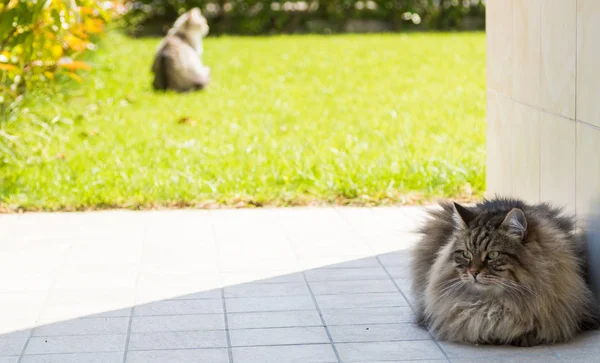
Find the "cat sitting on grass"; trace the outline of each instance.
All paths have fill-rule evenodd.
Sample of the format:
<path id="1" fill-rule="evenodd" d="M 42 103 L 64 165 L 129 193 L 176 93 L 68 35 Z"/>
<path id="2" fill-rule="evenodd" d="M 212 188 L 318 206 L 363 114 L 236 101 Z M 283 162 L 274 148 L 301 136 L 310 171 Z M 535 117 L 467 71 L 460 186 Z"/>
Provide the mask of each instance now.
<path id="1" fill-rule="evenodd" d="M 418 322 L 428 328 L 437 339 L 472 344 L 507 344 L 521 346 L 558 343 L 570 340 L 578 331 L 599 327 L 598 306 L 586 282 L 584 258 L 581 253 L 581 237 L 576 233 L 573 219 L 563 215 L 561 210 L 545 204 L 529 205 L 519 200 L 499 198 L 482 202 L 472 207 L 465 207 L 455 203 L 443 203 L 441 210 L 431 211 L 430 217 L 421 230 L 423 237 L 413 254 L 413 291 L 415 295 Z"/>
<path id="2" fill-rule="evenodd" d="M 159 45 L 152 68 L 154 75 L 153 87 L 157 90 L 173 90 L 177 92 L 185 92 L 193 90 L 203 89 L 210 81 L 210 68 L 203 65 L 202 59 L 203 49 L 203 38 L 209 33 L 209 27 L 206 20 L 202 15 L 199 9 L 194 8 L 179 17 L 169 31 L 167 35 Z"/>

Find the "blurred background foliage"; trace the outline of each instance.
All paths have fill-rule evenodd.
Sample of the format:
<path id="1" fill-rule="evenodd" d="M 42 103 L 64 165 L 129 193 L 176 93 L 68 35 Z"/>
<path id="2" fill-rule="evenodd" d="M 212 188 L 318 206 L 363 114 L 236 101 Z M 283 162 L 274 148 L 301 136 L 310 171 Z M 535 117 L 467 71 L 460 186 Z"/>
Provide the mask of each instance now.
<path id="1" fill-rule="evenodd" d="M 21 103 L 26 92 L 37 89 L 44 89 L 52 85 L 54 80 L 68 77 L 78 82 L 83 81 L 77 72 L 88 70 L 89 66 L 81 59 L 85 52 L 95 47 L 94 43 L 103 32 L 105 26 L 116 10 L 123 10 L 122 4 L 117 1 L 73 0 L 1 0 L 0 5 L 0 156 L 0 164 L 5 158 L 13 157 L 14 145 L 18 141 L 2 130 L 1 124 L 16 116 L 16 111 Z"/>
<path id="2" fill-rule="evenodd" d="M 109 1 L 87 0 L 0 0 L 0 165 L 15 160 L 15 151 L 18 147 L 18 139 L 5 132 L 3 124 L 29 118 L 45 133 L 61 119 L 52 115 L 31 115 L 22 105 L 26 93 L 31 91 L 56 93 L 55 84 L 65 84 L 60 80 L 83 81 L 81 74 L 91 67 L 84 61 L 86 52 L 93 49 L 109 22 L 133 35 L 163 35 L 178 15 L 193 7 L 199 7 L 207 18 L 211 27 L 211 35 L 228 34 L 245 34 L 316 33 L 451 30 L 472 30 L 485 28 L 485 0 L 232 0 L 113 0 Z M 51 102 L 51 97 L 46 97 L 47 102 Z"/>
<path id="3" fill-rule="evenodd" d="M 134 34 L 152 34 L 163 33 L 178 15 L 192 7 L 199 7 L 210 21 L 212 34 L 238 34 L 303 33 L 307 32 L 316 33 L 423 30 L 483 30 L 485 26 L 485 0 L 300 0 L 135 0 L 126 2 L 127 14 L 122 20 L 128 31 Z"/>

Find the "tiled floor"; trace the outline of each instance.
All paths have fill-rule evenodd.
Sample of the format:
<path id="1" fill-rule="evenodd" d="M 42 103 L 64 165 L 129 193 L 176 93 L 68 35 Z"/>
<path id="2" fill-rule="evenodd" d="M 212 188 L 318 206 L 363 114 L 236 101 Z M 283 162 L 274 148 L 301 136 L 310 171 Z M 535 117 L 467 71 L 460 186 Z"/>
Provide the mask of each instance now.
<path id="1" fill-rule="evenodd" d="M 134 212 L 103 212 L 95 213 L 0 215 L 0 362 L 112 363 L 199 362 L 215 363 L 358 362 L 600 362 L 600 333 L 585 334 L 568 345 L 536 348 L 472 347 L 433 341 L 427 332 L 414 325 L 410 303 L 408 255 L 415 238 L 411 231 L 423 216 L 423 208 L 401 208 L 350 209 L 344 208 Z"/>

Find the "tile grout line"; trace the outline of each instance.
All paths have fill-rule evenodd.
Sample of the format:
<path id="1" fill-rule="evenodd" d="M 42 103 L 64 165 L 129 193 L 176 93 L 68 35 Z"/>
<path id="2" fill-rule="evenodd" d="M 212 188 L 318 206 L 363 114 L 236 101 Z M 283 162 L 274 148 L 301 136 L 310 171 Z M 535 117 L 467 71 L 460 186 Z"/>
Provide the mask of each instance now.
<path id="1" fill-rule="evenodd" d="M 321 310 L 314 294 L 306 276 L 305 271 L 307 270 L 303 270 L 299 272 L 301 273 L 305 284 L 309 292 L 315 308 L 318 314 L 324 329 L 328 338 L 333 351 L 338 363 L 342 363 L 342 361 L 336 346 L 332 338 L 331 334 L 323 316 L 323 314 Z M 292 240 L 289 235 L 286 229 L 281 220 L 281 214 L 277 212 L 276 216 L 277 220 L 277 224 L 280 228 L 287 241 L 292 245 Z M 292 250 L 297 260 L 296 252 L 292 246 Z M 335 214 L 339 214 L 336 211 Z"/>
<path id="2" fill-rule="evenodd" d="M 316 299 L 308 282 L 304 273 L 303 271 L 302 273 L 303 275 L 307 286 L 316 309 L 325 331 L 327 335 L 335 355 L 338 362 L 338 363 L 342 363 L 342 361 L 336 346 L 334 342 L 328 327 L 323 316 L 323 314 Z"/>
<path id="3" fill-rule="evenodd" d="M 543 82 L 542 80 L 544 76 L 542 69 L 543 57 L 543 26 L 542 24 L 543 20 L 542 18 L 543 12 L 542 8 L 544 7 L 543 1 L 539 1 L 539 6 L 538 12 L 539 20 L 539 65 L 538 70 L 539 82 L 538 86 L 539 94 L 539 99 L 537 100 L 540 105 L 544 103 L 542 100 L 542 86 Z M 539 149 L 538 158 L 538 201 L 542 201 L 542 151 L 541 153 L 542 145 L 542 134 L 541 130 L 543 126 L 542 123 L 542 116 L 540 111 L 538 110 L 537 114 L 538 118 L 537 122 L 538 124 L 538 151 Z"/>
<path id="4" fill-rule="evenodd" d="M 557 113 L 545 108 L 538 106 L 533 105 L 526 102 L 522 101 L 498 91 L 491 89 L 487 89 L 486 92 L 491 92 L 498 96 L 504 97 L 513 102 L 530 108 L 541 112 L 550 115 L 554 116 L 558 118 L 571 121 L 591 128 L 596 130 L 600 130 L 600 126 L 575 118 L 573 118 Z"/>
<path id="5" fill-rule="evenodd" d="M 375 257 L 379 264 L 398 291 L 402 296 L 414 314 L 415 310 L 411 302 L 406 296 L 402 290 L 398 285 L 395 280 L 381 260 L 379 254 L 375 254 Z M 434 338 L 430 331 L 427 329 L 428 334 L 431 338 L 431 339 L 442 353 L 448 362 L 450 362 L 450 358 L 446 352 L 441 346 L 438 341 Z M 340 216 L 345 221 L 349 228 L 355 230 L 360 237 L 363 241 L 366 237 L 359 234 L 350 223 L 340 214 Z"/>
<path id="6" fill-rule="evenodd" d="M 273 330 L 278 329 L 317 328 L 325 326 L 322 324 L 298 325 L 280 326 L 258 327 L 228 329 L 232 331 Z M 121 333 L 95 333 L 73 334 L 40 335 L 35 335 L 32 337 L 39 338 L 75 337 L 106 336 L 125 336 L 127 332 Z M 162 330 L 137 332 L 135 333 L 140 335 L 147 334 L 178 333 L 209 332 L 214 332 L 225 331 L 225 329 L 190 329 L 188 330 Z M 396 326 L 415 325 L 414 322 L 398 322 L 394 323 L 362 323 L 340 324 L 329 324 L 328 326 L 342 327 L 357 326 Z M 423 340 L 421 339 L 394 339 L 391 341 L 418 340 Z M 392 306 L 395 307 L 408 307 L 406 306 Z M 176 316 L 186 316 L 184 315 L 173 315 Z M 316 343 L 305 343 L 308 344 L 318 344 Z M 371 308 L 374 310 L 380 308 Z M 342 342 L 346 344 L 350 342 Z M 313 310 L 305 310 L 308 311 L 315 311 Z"/>
<path id="7" fill-rule="evenodd" d="M 38 316 L 37 315 L 38 320 L 41 320 L 42 315 L 47 302 L 48 302 L 51 292 L 56 283 L 56 281 L 61 270 L 66 264 L 69 255 L 73 247 L 74 242 L 72 241 L 69 246 L 66 252 L 65 250 L 65 255 L 62 260 L 62 263 L 57 268 L 54 276 L 52 280 L 52 283 L 48 289 L 47 293 L 41 306 Z M 17 363 L 21 363 L 24 356 L 27 348 L 31 340 L 34 336 L 34 332 L 37 328 L 37 326 L 34 326 L 29 333 L 28 337 L 20 353 Z"/>
<path id="8" fill-rule="evenodd" d="M 223 309 L 224 322 L 226 338 L 228 355 L 230 363 L 233 363 L 233 357 L 231 340 L 229 327 L 227 313 L 225 294 L 224 288 L 221 288 L 222 303 Z"/>
<path id="9" fill-rule="evenodd" d="M 169 348 L 165 349 L 161 348 L 153 349 L 141 349 L 131 350 L 134 352 L 153 352 L 176 351 L 186 351 L 190 350 L 194 351 L 211 350 L 221 350 L 226 348 L 224 347 L 214 346 L 216 347 L 204 347 L 200 348 L 196 347 L 174 348 Z M 29 354 L 28 356 L 51 356 L 77 354 L 86 354 L 109 353 L 120 353 L 120 351 L 108 350 L 100 350 L 98 351 L 90 351 L 68 352 L 50 352 Z M 270 347 L 278 347 L 301 346 L 329 346 L 329 343 L 294 343 L 290 344 L 262 345 L 248 345 L 238 346 L 241 348 Z M 374 343 L 371 341 L 359 341 L 355 343 Z M 412 341 L 427 341 L 429 340 L 417 339 Z M 344 344 L 351 344 L 356 342 L 344 342 Z M 17 357 L 15 356 L 0 356 L 3 357 Z M 398 342 L 396 341 L 388 341 L 391 342 Z"/>
<path id="10" fill-rule="evenodd" d="M 134 291 L 134 305 L 129 308 L 129 318 L 127 331 L 123 354 L 122 363 L 126 363 L 128 356 L 129 343 L 130 341 L 132 325 L 134 314 L 135 309 L 137 305 L 137 298 L 135 292 L 139 283 L 141 274 L 138 268 L 136 272 L 136 281 Z M 146 238 L 148 234 L 148 226 L 146 221 L 144 225 L 142 240 L 141 253 L 139 264 L 140 266 L 143 262 L 143 259 L 146 242 Z"/>
<path id="11" fill-rule="evenodd" d="M 381 260 L 379 254 L 374 253 L 374 255 L 379 264 L 400 294 L 401 294 L 407 304 L 414 314 L 415 310 L 411 302 L 397 284 L 395 280 Z M 352 224 L 336 209 L 336 211 L 340 217 L 351 230 L 354 230 L 361 240 L 363 240 L 369 247 L 371 250 L 371 246 L 366 241 L 367 237 L 364 236 L 356 230 Z M 431 338 L 431 339 L 442 353 L 448 362 L 450 362 L 450 359 L 444 349 L 440 346 L 439 342 L 435 339 L 429 330 L 427 329 L 428 334 Z M 372 213 L 372 209 L 368 210 Z"/>
<path id="12" fill-rule="evenodd" d="M 579 26 L 578 11 L 579 11 L 578 6 L 579 1 L 575 1 L 575 68 L 575 78 L 574 115 L 575 120 L 577 120 L 577 106 L 578 84 L 578 62 L 579 44 L 578 40 L 579 36 L 578 31 Z M 575 170 L 574 177 L 575 195 L 574 202 L 575 215 L 577 219 L 577 215 L 577 177 L 578 167 L 577 169 L 578 133 L 578 128 L 576 123 L 575 128 L 575 135 L 574 146 L 575 144 L 574 167 Z"/>
<path id="13" fill-rule="evenodd" d="M 391 280 L 394 285 L 402 295 L 413 312 L 414 315 L 415 311 L 415 310 L 411 302 L 397 284 L 396 282 L 389 273 L 387 269 L 380 259 L 379 256 L 375 256 L 386 273 L 387 273 Z M 427 328 L 428 335 L 431 337 L 432 340 L 440 350 L 446 359 L 446 360 L 450 362 L 450 358 L 446 352 L 435 338 Z"/>
<path id="14" fill-rule="evenodd" d="M 229 363 L 233 363 L 233 356 L 231 340 L 229 328 L 228 324 L 227 309 L 225 295 L 225 287 L 222 280 L 222 265 L 220 257 L 221 253 L 219 246 L 215 224 L 213 220 L 215 215 L 209 211 L 207 217 L 209 220 L 213 242 L 215 248 L 217 261 L 217 268 L 219 272 L 219 276 L 221 285 L 220 291 L 225 329 L 228 357 Z"/>

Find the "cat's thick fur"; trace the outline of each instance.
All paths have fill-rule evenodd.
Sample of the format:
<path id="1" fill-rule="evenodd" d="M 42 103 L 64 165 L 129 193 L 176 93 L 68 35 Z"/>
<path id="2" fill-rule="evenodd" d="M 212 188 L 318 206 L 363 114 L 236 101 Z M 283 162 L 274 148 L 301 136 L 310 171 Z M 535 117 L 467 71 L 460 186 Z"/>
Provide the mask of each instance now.
<path id="1" fill-rule="evenodd" d="M 423 237 L 414 250 L 413 261 L 413 292 L 415 296 L 418 322 L 428 327 L 434 336 L 439 339 L 472 344 L 508 344 L 526 346 L 567 341 L 582 329 L 598 327 L 597 305 L 585 279 L 585 268 L 579 246 L 580 241 L 573 219 L 547 204 L 529 205 L 519 200 L 496 198 L 468 208 L 455 203 L 442 203 L 442 208 L 431 212 L 430 217 L 421 230 Z"/>
<path id="2" fill-rule="evenodd" d="M 179 17 L 158 47 L 152 68 L 154 75 L 153 87 L 157 90 L 172 90 L 180 92 L 202 89 L 210 82 L 210 69 L 202 63 L 203 45 L 203 38 L 209 33 L 209 27 L 206 20 L 202 15 L 199 9 L 194 8 Z"/>

